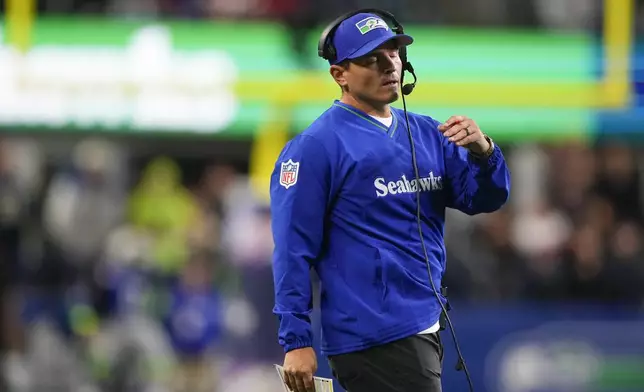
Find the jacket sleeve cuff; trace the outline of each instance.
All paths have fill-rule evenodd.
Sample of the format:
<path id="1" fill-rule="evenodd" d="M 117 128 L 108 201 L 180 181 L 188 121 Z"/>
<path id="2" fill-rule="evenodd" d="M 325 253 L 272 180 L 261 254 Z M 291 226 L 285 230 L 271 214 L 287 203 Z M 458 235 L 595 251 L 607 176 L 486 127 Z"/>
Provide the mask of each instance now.
<path id="1" fill-rule="evenodd" d="M 499 161 L 502 157 L 501 149 L 495 144 L 492 152 L 489 156 L 485 157 L 478 157 L 472 154 L 468 154 L 469 162 L 483 170 L 491 168 L 496 166 Z"/>
<path id="2" fill-rule="evenodd" d="M 286 353 L 293 350 L 308 347 L 312 347 L 312 341 L 308 339 L 298 338 L 292 341 L 286 342 L 285 341 L 282 345 L 285 353 Z"/>
<path id="3" fill-rule="evenodd" d="M 313 340 L 313 334 L 311 328 L 310 320 L 307 314 L 287 313 L 282 313 L 280 316 L 280 326 L 278 336 L 279 344 L 283 347 L 285 352 L 291 351 L 295 349 L 312 346 Z"/>

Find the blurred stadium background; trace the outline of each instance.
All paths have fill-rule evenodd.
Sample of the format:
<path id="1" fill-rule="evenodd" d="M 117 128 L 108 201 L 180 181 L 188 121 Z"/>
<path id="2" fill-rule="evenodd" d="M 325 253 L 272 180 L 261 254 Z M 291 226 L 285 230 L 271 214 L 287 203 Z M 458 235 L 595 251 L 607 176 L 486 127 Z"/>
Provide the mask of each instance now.
<path id="1" fill-rule="evenodd" d="M 277 339 L 272 297 L 270 212 L 267 207 L 267 183 L 274 159 L 285 142 L 326 108 L 337 93 L 323 60 L 316 58 L 316 42 L 323 24 L 339 13 L 359 7 L 378 7 L 393 11 L 417 40 L 409 52 L 420 83 L 409 100 L 410 109 L 442 119 L 461 112 L 475 118 L 504 148 L 513 173 L 512 201 L 503 211 L 473 219 L 451 212 L 447 232 L 449 262 L 446 276 L 457 334 L 479 392 L 644 391 L 644 85 L 644 0 L 4 0 L 0 34 L 0 351 L 3 355 L 0 391 L 75 391 L 279 392 L 280 386 L 272 364 L 284 360 Z M 455 371 L 452 341 L 446 333 L 445 391 L 466 391 L 464 375 Z M 321 357 L 319 375 L 330 376 L 326 363 Z"/>

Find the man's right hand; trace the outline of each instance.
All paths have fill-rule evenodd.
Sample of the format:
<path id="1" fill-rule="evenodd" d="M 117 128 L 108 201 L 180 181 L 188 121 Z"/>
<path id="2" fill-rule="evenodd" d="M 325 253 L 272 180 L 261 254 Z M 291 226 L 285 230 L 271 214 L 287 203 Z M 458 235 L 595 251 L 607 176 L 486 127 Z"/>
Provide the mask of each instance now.
<path id="1" fill-rule="evenodd" d="M 315 392 L 313 377 L 317 370 L 317 363 L 315 351 L 310 347 L 306 347 L 287 352 L 285 358 L 283 368 L 284 368 L 285 380 L 288 387 L 294 392 Z"/>

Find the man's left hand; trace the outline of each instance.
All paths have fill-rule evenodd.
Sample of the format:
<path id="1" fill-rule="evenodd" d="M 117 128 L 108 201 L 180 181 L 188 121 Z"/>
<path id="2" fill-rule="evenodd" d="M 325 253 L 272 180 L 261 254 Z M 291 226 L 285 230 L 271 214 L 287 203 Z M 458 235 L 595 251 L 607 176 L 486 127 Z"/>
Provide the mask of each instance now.
<path id="1" fill-rule="evenodd" d="M 452 116 L 444 123 L 438 126 L 439 131 L 452 142 L 467 149 L 474 154 L 480 155 L 486 152 L 490 148 L 490 144 L 477 124 L 471 119 L 465 116 Z"/>

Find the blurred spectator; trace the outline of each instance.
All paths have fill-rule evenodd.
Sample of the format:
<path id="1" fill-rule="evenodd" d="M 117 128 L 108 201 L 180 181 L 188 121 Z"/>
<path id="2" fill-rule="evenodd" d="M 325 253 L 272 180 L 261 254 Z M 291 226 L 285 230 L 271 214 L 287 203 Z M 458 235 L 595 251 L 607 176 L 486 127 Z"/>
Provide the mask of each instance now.
<path id="1" fill-rule="evenodd" d="M 113 146 L 99 141 L 89 140 L 82 142 L 75 148 L 70 166 L 57 172 L 49 185 L 43 211 L 43 226 L 46 231 L 49 244 L 48 254 L 61 258 L 66 266 L 79 271 L 90 271 L 99 258 L 104 246 L 104 241 L 108 234 L 120 223 L 123 212 L 123 202 L 125 195 L 125 181 L 121 169 L 117 163 L 121 161 L 118 153 Z"/>
<path id="2" fill-rule="evenodd" d="M 632 220 L 619 222 L 610 240 L 607 263 L 605 275 L 608 282 L 607 293 L 604 299 L 617 304 L 633 304 L 639 306 L 644 305 L 644 264 L 644 249 L 642 244 L 643 234 L 641 224 Z"/>
<path id="3" fill-rule="evenodd" d="M 55 14 L 68 13 L 104 13 L 111 0 L 40 0 L 37 2 L 40 12 L 47 12 Z"/>
<path id="4" fill-rule="evenodd" d="M 198 213 L 198 207 L 192 194 L 182 185 L 180 169 L 175 162 L 165 157 L 153 159 L 144 170 L 141 180 L 134 189 L 129 201 L 128 213 L 129 219 L 133 226 L 146 234 L 152 242 L 151 261 L 156 269 L 168 273 L 179 271 L 189 256 L 189 240 L 194 233 L 201 229 L 203 222 Z"/>
<path id="5" fill-rule="evenodd" d="M 198 183 L 194 190 L 195 200 L 198 205 L 203 224 L 201 232 L 196 232 L 193 239 L 194 247 L 211 255 L 214 263 L 214 284 L 223 292 L 229 294 L 236 293 L 239 289 L 239 275 L 230 259 L 230 255 L 224 244 L 225 240 L 224 234 L 227 229 L 226 224 L 229 215 L 230 191 L 237 180 L 237 174 L 233 166 L 211 164 L 206 166 Z"/>
<path id="6" fill-rule="evenodd" d="M 160 2 L 156 0 L 139 0 L 135 1 L 121 0 L 111 0 L 106 8 L 109 13 L 129 17 L 150 17 L 158 15 L 161 13 L 161 5 L 168 2 Z"/>
<path id="7" fill-rule="evenodd" d="M 561 208 L 564 213 L 572 218 L 575 222 L 579 220 L 582 213 L 582 209 L 590 192 L 596 181 L 596 155 L 594 151 L 581 143 L 570 143 L 549 149 L 549 172 L 547 176 L 549 180 L 549 196 L 553 203 Z"/>
<path id="8" fill-rule="evenodd" d="M 203 237 L 197 240 L 201 247 L 209 249 L 213 251 L 217 249 L 221 246 L 222 238 L 222 223 L 226 218 L 226 204 L 227 193 L 230 187 L 235 180 L 236 174 L 235 170 L 230 166 L 213 164 L 206 166 L 202 175 L 194 191 L 196 201 L 201 211 L 204 223 Z"/>
<path id="9" fill-rule="evenodd" d="M 21 232 L 21 220 L 26 216 L 26 209 L 25 196 L 19 186 L 11 166 L 9 154 L 9 150 L 10 146 L 4 141 L 0 140 L 0 297 L 3 301 L 7 298 L 9 285 L 17 279 L 17 270 L 19 259 L 19 252 L 21 240 L 20 236 Z M 0 347 L 4 347 L 9 341 L 3 332 L 0 342 Z M 0 317 L 7 313 L 0 310 Z M 3 305 L 1 309 L 6 309 Z M 3 316 L 0 320 L 4 320 Z"/>
<path id="10" fill-rule="evenodd" d="M 566 280 L 565 283 L 566 290 L 565 295 L 569 298 L 576 300 L 596 301 L 606 297 L 606 286 L 602 275 L 604 271 L 604 258 L 606 254 L 606 244 L 600 231 L 595 227 L 588 225 L 584 225 L 577 230 L 572 240 L 570 249 L 566 256 L 565 273 Z"/>
<path id="11" fill-rule="evenodd" d="M 495 301 L 504 298 L 518 298 L 522 295 L 526 277 L 525 260 L 517 251 L 511 241 L 512 222 L 510 213 L 506 211 L 501 211 L 485 216 L 467 237 L 471 238 L 471 243 L 466 248 L 461 240 L 460 246 L 455 243 L 459 240 L 454 239 L 449 242 L 449 264 L 444 283 L 449 289 L 448 295 L 453 298 L 468 298 L 479 301 Z"/>
<path id="12" fill-rule="evenodd" d="M 0 357 L 0 362 L 8 374 L 11 370 L 11 363 L 12 359 L 7 357 L 7 353 L 14 353 L 17 348 L 17 332 L 19 328 L 16 324 L 17 314 L 11 301 L 12 295 L 10 287 L 17 284 L 18 277 L 17 272 L 19 260 L 19 249 L 21 241 L 20 225 L 25 213 L 24 196 L 19 188 L 12 171 L 9 159 L 9 147 L 5 141 L 0 140 L 0 354 L 6 354 Z M 8 388 L 4 370 L 0 375 L 0 390 Z"/>
<path id="13" fill-rule="evenodd" d="M 223 309 L 219 293 L 213 285 L 214 270 L 212 258 L 207 253 L 201 252 L 193 254 L 177 282 L 171 290 L 170 299 L 170 304 L 165 315 L 165 325 L 176 353 L 179 357 L 178 374 L 175 391 L 180 392 L 200 392 L 213 391 L 217 378 L 216 371 L 213 360 L 213 347 L 218 341 L 222 333 L 223 321 Z"/>
<path id="14" fill-rule="evenodd" d="M 598 178 L 595 187 L 595 192 L 599 195 L 607 199 L 614 207 L 615 219 L 624 219 L 633 218 L 640 221 L 643 217 L 642 212 L 642 193 L 640 187 L 640 179 L 638 174 L 637 165 L 633 151 L 624 145 L 604 145 L 599 150 L 599 161 Z"/>
<path id="15" fill-rule="evenodd" d="M 537 15 L 541 25 L 547 28 L 555 30 L 597 30 L 601 25 L 601 13 L 603 5 L 603 0 L 534 0 Z"/>
<path id="16" fill-rule="evenodd" d="M 234 18 L 234 19 L 255 17 L 262 14 L 265 9 L 261 0 L 242 0 L 238 1 L 216 0 L 207 0 L 203 3 L 205 4 L 206 13 L 209 17 L 223 19 Z"/>

